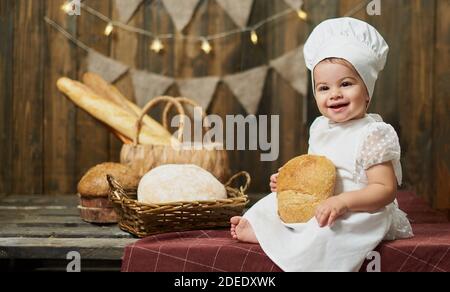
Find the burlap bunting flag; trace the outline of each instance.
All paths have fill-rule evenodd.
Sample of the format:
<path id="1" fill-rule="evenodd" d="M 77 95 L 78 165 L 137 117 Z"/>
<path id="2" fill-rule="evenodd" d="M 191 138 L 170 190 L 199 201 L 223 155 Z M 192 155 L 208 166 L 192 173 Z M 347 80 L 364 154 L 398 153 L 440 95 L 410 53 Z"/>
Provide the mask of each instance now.
<path id="1" fill-rule="evenodd" d="M 123 23 L 127 24 L 137 9 L 141 4 L 144 0 L 113 0 L 115 1 L 115 5 L 118 16 L 118 20 Z"/>
<path id="2" fill-rule="evenodd" d="M 95 73 L 101 76 L 110 83 L 114 83 L 120 77 L 128 71 L 129 67 L 113 59 L 107 57 L 99 53 L 92 49 L 89 49 L 87 57 L 87 70 L 91 72 Z"/>
<path id="3" fill-rule="evenodd" d="M 256 114 L 261 100 L 266 78 L 268 70 L 268 66 L 262 66 L 254 69 L 237 74 L 233 75 L 227 76 L 223 79 L 235 96 L 246 110 L 250 114 Z"/>
<path id="4" fill-rule="evenodd" d="M 221 78 L 215 77 L 206 77 L 204 78 L 199 78 L 179 80 L 177 82 L 180 92 L 183 96 L 192 99 L 198 103 L 203 109 L 205 111 L 207 110 L 211 102 L 215 92 L 217 85 Z"/>
<path id="5" fill-rule="evenodd" d="M 269 66 L 262 66 L 254 69 L 233 75 L 225 76 L 223 80 L 249 114 L 256 114 L 262 95 Z M 290 83 L 293 88 L 304 96 L 307 95 L 308 76 L 303 54 L 303 45 L 283 56 L 271 61 L 270 66 L 288 82 Z M 144 106 L 148 101 L 157 96 L 163 95 L 175 81 L 175 79 L 161 75 L 133 69 L 130 70 L 131 76 L 135 90 L 136 99 L 139 106 Z M 178 86 L 182 95 L 198 102 L 206 112 L 212 100 L 220 78 L 212 76 L 203 78 L 185 79 L 177 80 Z M 113 83 L 130 69 L 125 65 L 101 54 L 93 50 L 89 50 L 87 60 L 87 70 L 98 74 L 104 78 L 108 82 Z"/>
<path id="6" fill-rule="evenodd" d="M 298 10 L 302 7 L 303 3 L 303 0 L 284 0 L 286 3 L 287 4 L 293 9 Z"/>
<path id="7" fill-rule="evenodd" d="M 246 27 L 249 19 L 253 4 L 253 0 L 216 0 L 219 5 L 223 8 L 232 19 L 236 25 L 242 28 Z"/>
<path id="8" fill-rule="evenodd" d="M 308 76 L 303 54 L 303 46 L 302 46 L 294 50 L 281 57 L 270 62 L 270 66 L 274 68 L 276 72 L 280 74 L 284 79 L 290 83 L 293 88 L 304 96 L 308 95 L 307 94 Z"/>
<path id="9" fill-rule="evenodd" d="M 137 104 L 142 107 L 146 105 L 150 100 L 158 96 L 163 95 L 174 82 L 174 79 L 144 71 L 135 70 L 134 69 L 130 71 L 133 84 L 135 91 L 135 95 Z"/>
<path id="10" fill-rule="evenodd" d="M 177 30 L 181 32 L 184 28 L 188 25 L 192 18 L 200 0 L 162 0 L 166 8 L 174 23 Z"/>

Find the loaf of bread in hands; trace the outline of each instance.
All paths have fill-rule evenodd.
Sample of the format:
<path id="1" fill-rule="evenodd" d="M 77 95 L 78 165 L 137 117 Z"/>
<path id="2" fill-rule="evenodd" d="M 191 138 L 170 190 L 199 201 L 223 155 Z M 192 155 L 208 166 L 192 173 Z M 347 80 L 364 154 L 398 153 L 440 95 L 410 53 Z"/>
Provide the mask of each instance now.
<path id="1" fill-rule="evenodd" d="M 295 158 L 286 163 L 280 170 L 277 182 L 277 189 L 278 211 L 281 220 L 286 223 L 304 223 L 310 220 L 314 215 L 316 207 L 322 202 L 333 195 L 335 186 L 336 176 L 336 170 L 334 164 L 324 156 L 304 155 Z"/>

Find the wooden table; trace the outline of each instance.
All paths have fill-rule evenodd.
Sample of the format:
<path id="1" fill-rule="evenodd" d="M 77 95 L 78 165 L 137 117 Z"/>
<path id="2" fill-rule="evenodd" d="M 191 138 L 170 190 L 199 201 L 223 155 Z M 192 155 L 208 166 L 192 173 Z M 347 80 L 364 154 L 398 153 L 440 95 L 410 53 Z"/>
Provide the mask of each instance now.
<path id="1" fill-rule="evenodd" d="M 122 231 L 115 225 L 109 225 L 103 226 L 86 223 L 80 219 L 77 207 L 79 199 L 75 196 L 60 196 L 0 195 L 0 270 L 21 271 L 52 270 L 65 271 L 70 260 L 66 259 L 68 252 L 75 251 L 80 254 L 81 271 L 120 271 L 121 259 L 124 247 L 136 241 L 132 235 Z"/>
<path id="2" fill-rule="evenodd" d="M 80 219 L 78 208 L 78 199 L 76 195 L 69 196 L 33 195 L 0 195 L 0 271 L 65 271 L 70 260 L 65 259 L 70 251 L 75 251 L 80 254 L 81 262 L 81 271 L 120 271 L 122 254 L 125 246 L 138 240 L 128 233 L 122 231 L 115 225 L 108 225 L 104 226 L 87 223 Z M 250 206 L 260 198 L 260 194 L 249 195 L 251 201 Z"/>

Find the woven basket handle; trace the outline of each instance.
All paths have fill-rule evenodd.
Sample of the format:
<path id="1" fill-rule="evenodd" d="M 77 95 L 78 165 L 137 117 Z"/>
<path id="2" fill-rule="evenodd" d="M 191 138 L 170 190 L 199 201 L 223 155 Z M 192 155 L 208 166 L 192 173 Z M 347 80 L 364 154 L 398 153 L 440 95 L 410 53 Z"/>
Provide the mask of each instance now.
<path id="1" fill-rule="evenodd" d="M 125 198 L 129 198 L 128 197 L 123 190 L 122 186 L 114 179 L 114 177 L 108 174 L 106 177 L 110 188 L 110 196 L 111 196 L 115 199 L 121 201 Z"/>
<path id="2" fill-rule="evenodd" d="M 176 100 L 181 104 L 190 105 L 195 108 L 197 107 L 201 107 L 198 103 L 191 99 L 184 97 L 177 97 Z M 172 103 L 168 103 L 165 108 L 163 114 L 163 125 L 167 130 L 169 125 L 168 122 L 168 116 L 170 111 L 172 107 Z M 202 118 L 209 124 L 206 113 L 202 108 Z M 208 127 L 204 127 L 209 130 L 210 128 Z"/>
<path id="3" fill-rule="evenodd" d="M 142 125 L 142 121 L 145 116 L 153 107 L 162 102 L 166 102 L 170 105 L 174 104 L 178 112 L 181 117 L 178 134 L 178 139 L 181 143 L 184 130 L 184 120 L 185 112 L 183 108 L 179 102 L 175 98 L 168 96 L 161 96 L 153 99 L 147 103 L 137 121 L 136 125 L 136 129 L 135 136 L 133 140 L 133 143 L 135 146 L 139 144 L 139 137 Z"/>
<path id="4" fill-rule="evenodd" d="M 236 179 L 243 176 L 244 178 L 245 176 L 246 181 L 244 185 L 240 187 L 240 191 L 243 193 L 245 193 L 248 189 L 250 185 L 251 181 L 251 178 L 249 173 L 245 171 L 242 171 L 238 173 L 231 177 L 225 185 L 227 187 L 233 188 L 231 186 L 231 185 Z"/>

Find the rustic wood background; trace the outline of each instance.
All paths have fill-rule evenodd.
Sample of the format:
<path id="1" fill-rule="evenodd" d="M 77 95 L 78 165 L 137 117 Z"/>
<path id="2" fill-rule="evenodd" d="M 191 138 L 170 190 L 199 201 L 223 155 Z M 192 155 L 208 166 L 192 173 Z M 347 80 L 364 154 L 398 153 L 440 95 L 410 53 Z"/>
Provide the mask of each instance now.
<path id="1" fill-rule="evenodd" d="M 79 79 L 85 71 L 84 52 L 73 45 L 58 32 L 43 21 L 45 15 L 64 25 L 69 31 L 91 47 L 131 66 L 174 77 L 194 77 L 235 73 L 264 64 L 302 44 L 313 27 L 324 19 L 341 16 L 358 4 L 361 0 L 305 0 L 305 9 L 310 15 L 309 23 L 302 22 L 294 14 L 264 27 L 260 35 L 261 43 L 257 48 L 251 44 L 247 35 L 238 34 L 215 42 L 213 56 L 206 56 L 195 46 L 183 41 L 168 41 L 164 55 L 156 55 L 148 50 L 149 40 L 123 31 L 116 31 L 113 40 L 102 35 L 105 24 L 84 11 L 80 17 L 66 16 L 59 8 L 65 0 L 1 0 L 0 5 L 0 161 L 0 193 L 29 194 L 71 194 L 75 192 L 77 182 L 86 170 L 98 163 L 118 160 L 121 143 L 101 125 L 75 106 L 57 91 L 55 84 L 58 77 L 63 76 Z M 378 83 L 374 101 L 370 111 L 380 113 L 399 133 L 403 152 L 404 186 L 417 192 L 437 208 L 450 209 L 449 170 L 450 166 L 449 143 L 449 22 L 450 2 L 446 0 L 383 0 L 381 16 L 368 16 L 364 9 L 354 16 L 367 21 L 379 29 L 392 48 L 387 67 Z M 308 127 L 318 114 L 311 95 L 304 97 L 295 92 L 277 73 L 270 71 L 258 114 L 277 114 L 281 115 L 280 156 L 278 161 L 271 163 L 261 163 L 257 152 L 232 152 L 233 170 L 248 170 L 253 176 L 253 191 L 268 192 L 268 177 L 290 158 L 307 152 Z M 228 15 L 213 1 L 203 0 L 185 33 L 199 35 L 212 34 L 236 28 Z M 146 0 L 130 23 L 160 33 L 170 33 L 176 31 L 160 0 Z M 245 114 L 243 109 L 226 86 L 220 84 L 208 113 Z M 280 0 L 256 0 L 250 19 L 250 25 L 286 9 L 286 4 Z M 117 20 L 117 14 L 112 0 L 86 0 L 88 5 Z M 130 77 L 126 76 L 118 82 L 118 87 L 132 99 L 133 93 Z M 169 94 L 178 95 L 177 87 L 169 89 Z"/>

